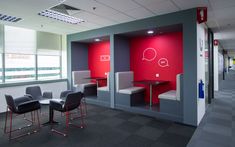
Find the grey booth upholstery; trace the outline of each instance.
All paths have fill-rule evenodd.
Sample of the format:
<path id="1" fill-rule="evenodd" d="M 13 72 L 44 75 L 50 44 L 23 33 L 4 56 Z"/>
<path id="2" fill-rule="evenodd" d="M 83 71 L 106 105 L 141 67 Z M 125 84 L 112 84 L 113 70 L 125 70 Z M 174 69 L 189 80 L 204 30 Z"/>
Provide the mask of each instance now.
<path id="1" fill-rule="evenodd" d="M 116 82 L 116 102 L 117 105 L 128 106 L 134 106 L 142 104 L 144 104 L 144 100 L 145 88 L 141 87 L 137 87 L 133 86 L 134 73 L 131 71 L 125 71 L 123 72 L 118 72 L 115 74 Z"/>
<path id="2" fill-rule="evenodd" d="M 90 71 L 88 70 L 83 70 L 81 71 L 72 71 L 72 79 L 73 89 L 74 91 L 78 91 L 83 93 L 85 97 L 88 96 L 92 96 L 97 95 L 97 84 L 95 83 L 90 82 L 90 79 L 85 79 L 90 77 Z"/>
<path id="3" fill-rule="evenodd" d="M 177 115 L 181 115 L 182 113 L 182 92 L 183 74 L 177 74 L 176 77 L 176 90 L 171 90 L 161 94 L 158 96 L 160 100 L 160 111 L 166 113 L 174 114 Z"/>
<path id="4" fill-rule="evenodd" d="M 109 91 L 110 87 L 109 84 L 109 80 L 110 76 L 109 78 L 109 72 L 105 75 L 107 75 L 107 86 L 99 87 L 97 89 L 97 96 L 98 100 L 105 102 L 110 103 L 110 89 Z"/>

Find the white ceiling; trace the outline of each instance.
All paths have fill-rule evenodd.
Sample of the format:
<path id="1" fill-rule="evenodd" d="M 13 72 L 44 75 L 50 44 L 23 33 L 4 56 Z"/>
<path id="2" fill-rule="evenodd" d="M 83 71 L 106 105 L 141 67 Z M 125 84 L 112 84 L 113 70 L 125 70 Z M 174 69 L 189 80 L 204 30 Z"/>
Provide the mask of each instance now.
<path id="1" fill-rule="evenodd" d="M 153 16 L 177 11 L 196 7 L 207 6 L 208 8 L 208 20 L 207 25 L 212 28 L 215 33 L 215 38 L 219 39 L 224 49 L 235 49 L 235 0 L 67 0 L 63 3 L 81 9 L 81 11 L 73 15 L 83 19 L 87 22 L 82 23 L 78 25 L 66 24 L 66 23 L 47 18 L 37 15 L 41 11 L 49 8 L 58 4 L 61 0 L 0 0 L 0 13 L 20 17 L 24 19 L 17 23 L 13 24 L 0 21 L 0 23 L 11 25 L 19 26 L 32 29 L 51 32 L 62 34 L 68 34 L 88 30 L 135 20 Z M 93 7 L 97 7 L 94 11 Z"/>

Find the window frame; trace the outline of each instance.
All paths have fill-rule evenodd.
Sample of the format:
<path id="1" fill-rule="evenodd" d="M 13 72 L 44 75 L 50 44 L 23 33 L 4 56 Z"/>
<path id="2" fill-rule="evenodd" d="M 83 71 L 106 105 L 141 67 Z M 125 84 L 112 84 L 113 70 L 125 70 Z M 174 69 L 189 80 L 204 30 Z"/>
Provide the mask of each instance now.
<path id="1" fill-rule="evenodd" d="M 25 80 L 14 82 L 6 81 L 5 76 L 6 78 L 6 69 L 5 65 L 6 61 L 5 54 L 11 54 L 11 53 L 5 53 L 5 37 L 3 37 L 3 52 L 1 53 L 0 54 L 2 57 L 2 79 L 0 83 L 0 88 L 5 87 L 18 86 L 32 84 L 37 84 L 46 83 L 67 81 L 68 82 L 67 76 L 66 78 L 63 78 L 62 73 L 62 49 L 60 49 L 60 55 L 41 55 L 44 56 L 58 56 L 59 58 L 59 78 L 51 79 L 38 79 L 38 56 L 42 56 L 39 54 L 37 54 L 37 46 L 36 49 L 36 53 L 34 54 L 24 54 L 27 55 L 34 55 L 35 63 L 35 67 L 34 65 L 35 71 L 35 79 L 33 80 Z M 3 27 L 3 36 L 5 36 L 5 27 Z M 23 55 L 23 53 L 13 53 L 12 54 L 16 54 Z M 62 44 L 62 39 L 60 43 Z M 35 31 L 37 32 L 36 29 Z M 36 32 L 35 35 L 37 34 Z"/>

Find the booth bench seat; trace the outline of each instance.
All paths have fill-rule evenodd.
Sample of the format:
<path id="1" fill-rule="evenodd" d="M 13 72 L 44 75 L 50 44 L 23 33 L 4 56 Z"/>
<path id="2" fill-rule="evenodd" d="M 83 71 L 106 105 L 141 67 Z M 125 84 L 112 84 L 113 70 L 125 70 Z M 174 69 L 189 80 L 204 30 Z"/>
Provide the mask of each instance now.
<path id="1" fill-rule="evenodd" d="M 117 105 L 126 106 L 134 106 L 144 104 L 144 100 L 145 88 L 141 87 L 134 87 L 133 84 L 133 72 L 131 71 L 127 71 L 123 72 L 118 72 L 115 74 L 116 82 L 116 103 Z"/>
<path id="2" fill-rule="evenodd" d="M 177 74 L 176 79 L 176 90 L 171 90 L 161 94 L 158 96 L 160 100 L 160 111 L 164 113 L 167 113 L 177 115 L 182 115 L 182 87 L 183 89 L 182 82 L 183 74 Z"/>
<path id="3" fill-rule="evenodd" d="M 81 71 L 73 71 L 72 73 L 72 77 L 73 87 L 74 91 L 76 91 L 84 93 L 85 98 L 87 96 L 92 96 L 97 95 L 97 84 L 95 83 L 90 82 L 90 80 L 85 78 L 89 78 L 90 76 L 90 71 L 88 70 L 85 70 Z"/>
<path id="4" fill-rule="evenodd" d="M 109 73 L 107 73 L 107 86 L 99 87 L 97 89 L 97 99 L 106 103 L 110 103 L 110 99 L 109 84 Z"/>
<path id="5" fill-rule="evenodd" d="M 128 88 L 122 89 L 117 92 L 119 93 L 128 94 L 132 94 L 140 92 L 146 90 L 142 87 L 130 87 Z"/>

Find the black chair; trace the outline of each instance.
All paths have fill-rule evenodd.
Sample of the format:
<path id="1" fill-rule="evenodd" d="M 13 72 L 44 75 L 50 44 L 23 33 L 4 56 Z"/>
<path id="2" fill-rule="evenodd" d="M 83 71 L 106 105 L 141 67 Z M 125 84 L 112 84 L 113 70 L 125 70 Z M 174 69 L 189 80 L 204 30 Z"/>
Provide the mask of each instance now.
<path id="1" fill-rule="evenodd" d="M 83 97 L 81 101 L 81 105 L 78 107 L 81 107 L 83 114 L 81 115 L 86 116 L 87 114 L 87 109 L 85 97 Z M 62 91 L 60 95 L 60 98 L 63 100 L 65 100 L 66 96 L 70 93 L 74 93 L 73 92 L 72 90 L 65 90 L 67 91 Z"/>
<path id="2" fill-rule="evenodd" d="M 80 126 L 71 123 L 70 120 L 70 115 L 71 111 L 76 109 L 79 108 L 79 107 L 81 103 L 81 99 L 83 98 L 83 94 L 80 92 L 73 93 L 75 92 L 67 94 L 65 101 L 61 101 L 61 102 L 51 100 L 50 103 L 50 114 L 52 118 L 53 116 L 53 112 L 54 110 L 65 113 L 66 119 L 66 128 L 65 132 L 62 132 L 54 129 L 52 125 L 52 127 L 51 131 L 59 134 L 65 136 L 67 136 L 69 127 L 69 125 L 72 125 L 76 127 L 83 128 L 84 126 L 83 116 L 82 113 L 83 113 L 81 107 L 80 108 L 81 121 L 81 125 L 78 125 Z"/>
<path id="3" fill-rule="evenodd" d="M 41 88 L 38 86 L 30 86 L 32 87 L 27 87 L 26 90 L 26 94 L 31 96 L 34 100 L 39 100 L 48 99 L 52 98 L 52 92 L 43 92 L 42 94 Z"/>
<path id="4" fill-rule="evenodd" d="M 7 104 L 7 108 L 6 115 L 4 132 L 7 133 L 9 133 L 9 140 L 14 139 L 25 136 L 25 135 L 29 135 L 33 133 L 36 133 L 40 128 L 40 122 L 38 113 L 37 109 L 38 111 L 40 108 L 40 104 L 37 100 L 33 100 L 30 98 L 26 96 L 21 97 L 13 99 L 14 98 L 10 95 L 5 95 L 6 102 Z M 28 113 L 30 112 L 31 114 L 32 124 L 26 126 L 13 130 L 12 131 L 13 114 L 15 114 L 19 115 Z M 31 112 L 36 112 L 37 116 L 38 130 L 33 130 L 32 132 L 28 132 L 23 134 L 21 134 L 15 137 L 12 137 L 12 133 L 18 130 L 29 127 L 35 124 L 36 119 L 34 114 Z M 9 124 L 10 129 L 8 132 L 7 129 L 8 113 L 10 113 L 10 124 Z"/>

